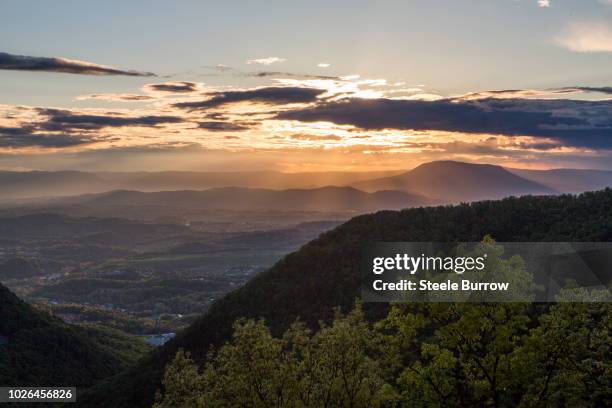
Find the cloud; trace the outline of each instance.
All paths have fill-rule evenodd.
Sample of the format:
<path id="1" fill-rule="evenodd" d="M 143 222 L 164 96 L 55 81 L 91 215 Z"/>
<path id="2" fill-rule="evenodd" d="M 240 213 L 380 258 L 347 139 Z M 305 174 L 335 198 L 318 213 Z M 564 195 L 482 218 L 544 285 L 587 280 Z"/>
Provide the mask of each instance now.
<path id="1" fill-rule="evenodd" d="M 500 98 L 504 99 L 509 98 L 523 98 L 544 96 L 559 93 L 579 92 L 579 90 L 575 88 L 571 88 L 566 88 L 545 90 L 523 89 L 492 90 L 474 92 L 462 95 L 452 99 L 459 100 L 472 100 L 492 98 Z"/>
<path id="2" fill-rule="evenodd" d="M 239 124 L 227 122 L 219 121 L 207 121 L 203 122 L 199 122 L 198 126 L 200 129 L 204 129 L 209 131 L 218 132 L 240 131 L 244 131 L 249 129 L 250 127 Z"/>
<path id="3" fill-rule="evenodd" d="M 267 70 L 246 72 L 224 65 L 216 65 L 214 66 L 205 66 L 205 68 L 225 73 L 231 73 L 236 76 L 241 77 L 265 78 L 270 77 L 287 77 L 291 78 L 314 79 L 328 79 L 339 80 L 341 77 L 325 75 L 305 74 L 295 73 L 284 71 L 275 71 Z M 266 66 L 271 64 L 262 64 Z"/>
<path id="4" fill-rule="evenodd" d="M 140 126 L 147 127 L 154 127 L 161 124 L 178 123 L 184 122 L 183 118 L 175 116 L 159 116 L 155 115 L 139 116 L 94 115 L 92 114 L 76 114 L 68 110 L 52 109 L 46 109 L 38 109 L 38 113 L 46 117 L 45 121 L 35 124 L 40 129 L 51 131 L 67 131 L 76 129 L 83 130 L 96 130 L 108 127 Z"/>
<path id="5" fill-rule="evenodd" d="M 181 81 L 179 82 L 169 82 L 153 84 L 148 84 L 144 86 L 144 89 L 148 91 L 158 92 L 177 93 L 189 93 L 194 92 L 200 90 L 201 84 L 190 82 Z"/>
<path id="6" fill-rule="evenodd" d="M 343 139 L 343 138 L 337 135 L 330 134 L 326 135 L 299 134 L 294 134 L 289 136 L 292 139 L 296 140 L 317 141 L 338 141 Z"/>
<path id="7" fill-rule="evenodd" d="M 575 52 L 612 52 L 612 27 L 608 24 L 597 22 L 583 22 L 572 24 L 560 35 L 555 38 L 556 43 L 560 46 Z"/>
<path id="8" fill-rule="evenodd" d="M 110 101 L 129 102 L 133 102 L 148 101 L 156 99 L 148 95 L 131 94 L 127 93 L 123 94 L 117 93 L 104 93 L 102 94 L 97 94 L 77 96 L 75 99 L 78 100 L 99 100 Z"/>
<path id="9" fill-rule="evenodd" d="M 174 104 L 175 107 L 189 109 L 199 109 L 214 108 L 231 103 L 244 102 L 254 102 L 272 104 L 280 104 L 303 103 L 314 102 L 319 95 L 323 94 L 325 90 L 320 89 L 297 87 L 265 87 L 246 90 L 212 92 L 209 99 L 198 101 L 182 102 Z"/>
<path id="10" fill-rule="evenodd" d="M 537 3 L 540 8 L 549 8 L 551 6 L 550 1 L 551 0 L 538 0 Z"/>
<path id="11" fill-rule="evenodd" d="M 558 88 L 557 91 L 562 92 L 572 92 L 577 91 L 588 92 L 592 92 L 608 94 L 612 94 L 612 87 L 597 87 L 579 86 L 576 86 L 572 87 L 568 87 Z"/>
<path id="12" fill-rule="evenodd" d="M 549 96 L 557 96 L 561 94 L 567 94 L 583 92 L 592 92 L 597 93 L 612 94 L 612 87 L 568 86 L 566 87 L 554 88 L 541 90 L 537 89 L 521 89 L 499 90 L 491 90 L 468 93 L 457 97 L 449 98 L 455 100 L 464 100 L 462 101 L 494 98 L 502 99 L 515 98 L 533 98 Z"/>
<path id="13" fill-rule="evenodd" d="M 123 70 L 110 66 L 97 64 L 83 61 L 52 57 L 37 57 L 16 55 L 0 52 L 0 69 L 8 70 L 54 72 L 90 75 L 113 75 L 136 76 L 145 76 L 143 77 L 156 76 L 153 73 L 130 70 Z"/>
<path id="14" fill-rule="evenodd" d="M 276 119 L 293 120 L 304 122 L 330 122 L 340 125 L 352 125 L 365 130 L 382 130 L 387 129 L 410 130 L 431 130 L 512 136 L 527 136 L 551 138 L 562 141 L 566 144 L 577 147 L 600 148 L 612 148 L 612 101 L 543 100 L 519 99 L 484 99 L 471 101 L 443 100 L 436 101 L 351 98 L 339 101 L 327 102 L 313 106 L 277 113 Z"/>
<path id="15" fill-rule="evenodd" d="M 307 74 L 301 74 L 279 71 L 257 71 L 253 72 L 246 73 L 246 76 L 253 77 L 260 77 L 258 78 L 267 77 L 291 77 L 307 79 L 312 79 L 335 80 L 339 80 L 340 78 L 336 76 L 317 75 Z"/>
<path id="16" fill-rule="evenodd" d="M 267 58 L 253 59 L 249 60 L 245 63 L 249 64 L 253 64 L 270 65 L 277 63 L 282 63 L 288 60 L 284 59 L 286 58 L 272 57 L 265 57 Z"/>
<path id="17" fill-rule="evenodd" d="M 71 147 L 93 143 L 92 139 L 85 136 L 72 136 L 64 134 L 44 134 L 34 133 L 32 128 L 26 127 L 4 127 L 0 126 L 0 148 L 22 148 L 33 147 L 56 148 L 62 148 Z"/>
<path id="18" fill-rule="evenodd" d="M 321 63 L 317 64 L 317 67 L 322 68 L 327 68 L 331 66 L 331 64 L 327 63 Z"/>

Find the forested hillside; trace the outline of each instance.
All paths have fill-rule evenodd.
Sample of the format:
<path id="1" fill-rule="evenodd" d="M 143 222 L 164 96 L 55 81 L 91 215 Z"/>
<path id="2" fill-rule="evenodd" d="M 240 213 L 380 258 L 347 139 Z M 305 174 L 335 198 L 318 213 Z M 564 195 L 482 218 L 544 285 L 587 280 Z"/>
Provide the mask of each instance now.
<path id="1" fill-rule="evenodd" d="M 114 330 L 91 326 L 71 326 L 56 318 L 34 308 L 21 300 L 5 287 L 0 284 L 0 383 L 4 386 L 76 386 L 85 387 L 127 368 L 150 349 L 143 341 Z"/>
<path id="2" fill-rule="evenodd" d="M 151 406 L 155 392 L 160 386 L 164 368 L 174 357 L 180 348 L 189 351 L 197 361 L 202 361 L 211 345 L 220 345 L 231 337 L 233 321 L 239 318 L 264 318 L 273 335 L 281 335 L 299 317 L 307 326 L 315 328 L 320 320 L 330 321 L 333 316 L 333 307 L 339 306 L 345 311 L 350 309 L 359 295 L 360 282 L 359 265 L 363 246 L 372 241 L 478 241 L 488 234 L 499 241 L 612 241 L 612 190 L 608 189 L 600 192 L 552 197 L 525 197 L 458 205 L 381 212 L 357 217 L 312 241 L 298 251 L 287 256 L 270 269 L 258 275 L 244 286 L 216 302 L 204 316 L 163 347 L 155 351 L 133 368 L 93 388 L 81 400 L 82 406 L 111 406 L 124 407 Z M 365 305 L 365 316 L 372 320 L 386 316 L 387 308 Z"/>

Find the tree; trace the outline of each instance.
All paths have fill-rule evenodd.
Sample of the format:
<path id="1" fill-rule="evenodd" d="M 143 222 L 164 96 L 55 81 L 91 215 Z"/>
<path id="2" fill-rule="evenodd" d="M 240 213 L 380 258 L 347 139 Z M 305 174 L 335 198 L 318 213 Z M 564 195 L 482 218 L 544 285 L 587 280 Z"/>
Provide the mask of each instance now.
<path id="1" fill-rule="evenodd" d="M 380 325 L 391 336 L 390 344 L 397 344 L 395 353 L 401 356 L 402 364 L 397 373 L 397 384 L 403 402 L 421 406 L 439 407 L 452 406 L 513 406 L 516 399 L 512 391 L 516 377 L 513 372 L 512 354 L 520 345 L 521 338 L 527 333 L 528 316 L 526 304 L 468 304 L 452 303 L 448 304 L 432 303 L 418 306 L 416 311 L 410 311 L 408 305 L 396 306 Z"/>
<path id="2" fill-rule="evenodd" d="M 208 361 L 201 372 L 193 361 L 184 352 L 179 352 L 172 363 L 167 368 L 163 383 L 165 394 L 158 393 L 155 408 L 188 407 L 234 407 L 238 406 L 259 407 L 377 407 L 393 401 L 394 395 L 390 387 L 384 383 L 378 357 L 380 353 L 380 342 L 376 340 L 376 334 L 364 319 L 360 306 L 345 317 L 338 310 L 331 326 L 324 326 L 314 335 L 298 321 L 279 339 L 273 338 L 263 321 L 241 320 L 235 324 L 232 340 L 218 349 L 210 351 Z"/>
<path id="3" fill-rule="evenodd" d="M 525 346 L 516 352 L 516 368 L 524 374 L 527 388 L 522 400 L 523 406 L 610 406 L 612 402 L 612 367 L 610 363 L 610 345 L 612 341 L 610 330 L 612 326 L 612 305 L 608 303 L 560 303 L 550 306 L 550 310 L 539 318 L 539 326 L 531 330 L 525 341 Z"/>

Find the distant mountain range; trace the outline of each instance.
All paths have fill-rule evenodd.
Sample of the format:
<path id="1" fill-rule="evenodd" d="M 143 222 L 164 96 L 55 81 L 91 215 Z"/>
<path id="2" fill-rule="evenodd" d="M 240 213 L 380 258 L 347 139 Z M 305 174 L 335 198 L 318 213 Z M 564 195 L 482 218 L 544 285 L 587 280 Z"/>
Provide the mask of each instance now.
<path id="1" fill-rule="evenodd" d="M 127 206 L 144 207 L 171 207 L 175 209 L 189 209 L 243 211 L 307 211 L 366 212 L 384 209 L 396 209 L 428 204 L 429 200 L 419 195 L 398 191 L 379 191 L 368 193 L 349 187 L 326 187 L 311 189 L 298 189 L 278 190 L 229 187 L 227 188 L 217 188 L 201 191 L 172 191 L 150 192 L 128 191 L 122 190 L 53 200 L 48 203 L 57 206 L 77 205 L 95 208 Z"/>
<path id="2" fill-rule="evenodd" d="M 78 214 L 108 216 L 108 208 L 145 206 L 158 208 L 167 207 L 197 210 L 262 211 L 319 211 L 353 213 L 368 212 L 384 209 L 395 209 L 426 205 L 465 202 L 525 195 L 547 195 L 598 190 L 612 185 L 612 171 L 566 169 L 552 170 L 534 170 L 510 169 L 488 164 L 474 164 L 452 161 L 437 161 L 423 164 L 407 172 L 359 172 L 305 173 L 287 174 L 275 172 L 194 173 L 186 172 L 131 173 L 46 172 L 0 172 L 0 202 L 4 207 L 22 205 L 48 209 L 85 206 L 93 209 Z"/>
<path id="3" fill-rule="evenodd" d="M 358 172 L 331 172 L 285 173 L 270 171 L 238 172 L 194 172 L 174 171 L 152 172 L 103 172 L 59 171 L 55 172 L 39 171 L 20 172 L 0 171 L 0 200 L 16 198 L 51 196 L 64 196 L 97 193 L 114 190 L 162 191 L 175 190 L 201 190 L 220 187 L 241 187 L 275 189 L 303 188 L 314 188 L 326 186 L 345 186 L 355 182 L 397 174 L 402 171 Z"/>
<path id="4" fill-rule="evenodd" d="M 502 167 L 493 165 L 473 164 L 451 161 L 437 161 L 421 165 L 410 171 L 398 175 L 354 183 L 353 186 L 364 191 L 393 190 L 417 193 L 428 197 L 433 200 L 450 203 L 488 199 L 497 199 L 509 196 L 532 195 L 545 195 L 554 194 L 558 191 L 544 185 L 525 178 L 512 173 Z"/>

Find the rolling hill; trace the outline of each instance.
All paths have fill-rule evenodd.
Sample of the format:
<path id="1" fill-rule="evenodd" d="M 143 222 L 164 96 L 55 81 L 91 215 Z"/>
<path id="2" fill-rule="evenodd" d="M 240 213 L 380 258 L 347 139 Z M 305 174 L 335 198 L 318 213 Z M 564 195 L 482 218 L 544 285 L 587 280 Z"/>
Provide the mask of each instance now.
<path id="1" fill-rule="evenodd" d="M 228 188 L 217 188 L 201 191 L 171 191 L 147 192 L 119 190 L 110 192 L 52 200 L 47 203 L 55 207 L 82 206 L 99 210 L 104 208 L 123 207 L 149 208 L 154 207 L 169 207 L 173 209 L 221 210 L 226 211 L 301 211 L 324 212 L 349 212 L 358 213 L 374 211 L 382 209 L 397 209 L 427 204 L 428 200 L 419 195 L 396 191 L 381 191 L 366 193 L 350 187 L 325 187 L 313 189 L 298 189 L 278 190 L 232 187 Z"/>
<path id="2" fill-rule="evenodd" d="M 279 335 L 298 318 L 313 328 L 321 320 L 329 320 L 333 315 L 332 307 L 339 306 L 347 310 L 360 295 L 361 282 L 359 268 L 362 248 L 369 242 L 384 241 L 437 241 L 441 242 L 478 241 L 489 233 L 497 240 L 506 242 L 519 241 L 612 241 L 612 190 L 608 190 L 576 196 L 568 195 L 541 197 L 530 196 L 449 206 L 409 209 L 401 211 L 387 211 L 356 217 L 304 246 L 300 250 L 285 257 L 274 266 L 213 304 L 207 313 L 167 344 L 151 353 L 132 368 L 93 387 L 80 400 L 80 406 L 146 407 L 151 405 L 155 391 L 159 386 L 165 365 L 172 359 L 179 347 L 190 351 L 196 359 L 203 360 L 210 346 L 222 344 L 230 337 L 233 320 L 242 317 L 264 318 L 275 334 Z M 367 304 L 366 313 L 373 319 L 384 311 L 384 304 Z"/>
<path id="3" fill-rule="evenodd" d="M 4 386 L 87 386 L 116 373 L 130 366 L 150 348 L 143 341 L 114 330 L 98 328 L 93 326 L 83 327 L 71 326 L 33 307 L 22 301 L 4 286 L 0 284 L 0 383 Z"/>
<path id="4" fill-rule="evenodd" d="M 353 187 L 366 191 L 393 190 L 417 193 L 439 201 L 451 203 L 475 201 L 486 199 L 497 199 L 510 196 L 533 195 L 543 195 L 557 193 L 554 189 L 519 176 L 512 173 L 500 166 L 485 164 L 474 164 L 452 161 L 436 161 L 420 165 L 411 171 L 398 175 L 354 183 Z"/>
<path id="5" fill-rule="evenodd" d="M 50 196 L 64 196 L 103 192 L 121 189 L 145 191 L 178 190 L 199 190 L 222 187 L 241 187 L 279 189 L 298 188 L 313 188 L 331 185 L 347 185 L 354 182 L 396 174 L 402 171 L 358 172 L 327 172 L 285 173 L 274 171 L 230 172 L 199 172 L 177 171 L 143 172 L 96 172 L 70 171 L 27 171 L 23 172 L 9 171 L 0 171 L 0 190 L 3 194 L 1 200 Z"/>

